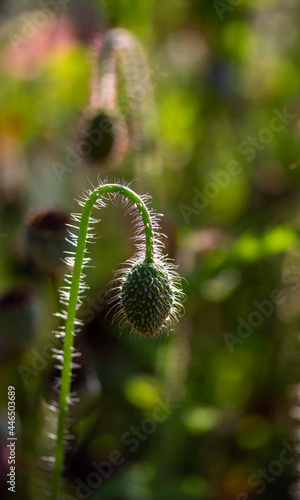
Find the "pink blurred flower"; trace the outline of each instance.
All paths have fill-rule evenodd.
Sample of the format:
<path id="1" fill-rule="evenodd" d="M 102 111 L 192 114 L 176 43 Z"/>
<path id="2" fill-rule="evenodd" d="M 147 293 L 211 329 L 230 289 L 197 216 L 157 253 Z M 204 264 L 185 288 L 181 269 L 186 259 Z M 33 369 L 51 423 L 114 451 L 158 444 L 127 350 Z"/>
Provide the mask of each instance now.
<path id="1" fill-rule="evenodd" d="M 47 11 L 39 10 L 26 12 L 10 23 L 11 28 L 7 36 L 9 42 L 5 44 L 0 54 L 0 59 L 3 70 L 15 78 L 25 80 L 33 79 L 38 76 L 53 54 L 63 50 L 67 50 L 73 47 L 78 43 L 76 37 L 69 20 L 63 16 L 57 17 L 51 16 Z"/>

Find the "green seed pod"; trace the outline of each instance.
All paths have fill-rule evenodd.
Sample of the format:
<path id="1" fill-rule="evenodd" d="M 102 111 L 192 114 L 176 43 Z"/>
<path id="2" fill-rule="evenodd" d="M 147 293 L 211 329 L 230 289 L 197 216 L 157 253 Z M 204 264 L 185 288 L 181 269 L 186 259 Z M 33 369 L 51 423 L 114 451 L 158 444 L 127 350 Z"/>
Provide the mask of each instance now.
<path id="1" fill-rule="evenodd" d="M 173 294 L 171 281 L 167 273 L 159 269 L 155 262 L 142 261 L 137 263 L 129 272 L 122 286 L 121 295 L 121 301 L 124 313 L 130 326 L 138 333 L 144 336 L 149 336 L 153 337 L 157 336 L 165 325 L 171 312 L 173 301 Z"/>

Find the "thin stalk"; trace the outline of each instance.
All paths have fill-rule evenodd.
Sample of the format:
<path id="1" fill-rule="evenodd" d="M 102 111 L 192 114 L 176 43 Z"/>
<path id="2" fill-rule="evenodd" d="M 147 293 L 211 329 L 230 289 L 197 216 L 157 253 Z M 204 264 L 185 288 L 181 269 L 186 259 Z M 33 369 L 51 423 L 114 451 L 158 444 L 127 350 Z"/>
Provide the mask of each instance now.
<path id="1" fill-rule="evenodd" d="M 62 377 L 60 391 L 58 413 L 58 418 L 54 467 L 51 494 L 51 500 L 58 500 L 60 479 L 64 458 L 64 452 L 66 421 L 68 413 L 69 399 L 69 395 L 71 386 L 72 356 L 74 337 L 74 329 L 78 300 L 78 296 L 85 252 L 89 220 L 94 205 L 101 196 L 107 193 L 118 193 L 124 195 L 136 205 L 142 217 L 145 229 L 145 259 L 150 262 L 153 261 L 154 249 L 154 234 L 150 214 L 147 207 L 141 198 L 133 191 L 128 187 L 116 184 L 107 184 L 98 187 L 91 193 L 85 204 L 83 209 L 79 228 L 77 245 L 68 306 L 64 340 Z"/>

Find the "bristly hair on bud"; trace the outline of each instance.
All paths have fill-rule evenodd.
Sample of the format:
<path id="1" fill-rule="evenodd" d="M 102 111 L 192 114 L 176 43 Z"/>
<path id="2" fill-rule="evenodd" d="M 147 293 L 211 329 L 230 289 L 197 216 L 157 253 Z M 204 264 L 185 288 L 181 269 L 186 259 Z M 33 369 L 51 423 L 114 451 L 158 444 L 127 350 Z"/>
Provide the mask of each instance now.
<path id="1" fill-rule="evenodd" d="M 55 350 L 57 359 L 61 362 L 62 373 L 58 406 L 56 406 L 58 418 L 55 436 L 56 445 L 51 495 L 51 500 L 58 500 L 60 492 L 59 486 L 64 457 L 64 442 L 66 435 L 66 425 L 68 414 L 68 407 L 74 400 L 74 394 L 70 393 L 72 370 L 80 366 L 72 361 L 78 354 L 73 348 L 75 329 L 81 324 L 75 316 L 83 300 L 83 294 L 87 287 L 84 281 L 83 268 L 87 266 L 90 260 L 87 254 L 86 243 L 95 237 L 93 226 L 99 221 L 91 218 L 92 208 L 104 208 L 108 201 L 115 202 L 121 195 L 123 204 L 129 212 L 137 214 L 134 220 L 136 253 L 133 258 L 127 261 L 125 268 L 121 269 L 114 280 L 116 293 L 111 304 L 115 311 L 114 318 L 120 318 L 122 328 L 128 324 L 133 332 L 145 337 L 158 338 L 172 329 L 182 310 L 183 295 L 180 276 L 176 273 L 176 266 L 163 256 L 163 248 L 158 217 L 148 206 L 149 196 L 139 196 L 125 184 L 119 183 L 112 184 L 100 183 L 97 187 L 87 191 L 78 202 L 83 207 L 82 214 L 72 214 L 72 219 L 79 224 L 79 227 L 69 225 L 77 230 L 75 235 L 70 232 L 70 243 L 76 248 L 75 254 L 69 252 L 65 262 L 73 268 L 73 273 L 65 277 L 65 285 L 61 289 L 61 302 L 67 309 L 57 314 L 66 320 L 65 325 L 56 334 L 64 339 L 63 350 Z"/>
<path id="2" fill-rule="evenodd" d="M 124 325 L 129 324 L 133 332 L 142 336 L 157 338 L 165 333 L 168 333 L 173 327 L 174 323 L 177 319 L 182 301 L 182 293 L 175 275 L 174 269 L 171 270 L 170 265 L 161 260 L 155 260 L 151 262 L 142 260 L 137 262 L 124 273 L 120 291 L 121 305 L 120 310 L 123 314 Z"/>
<path id="3" fill-rule="evenodd" d="M 163 254 L 164 245 L 162 241 L 159 219 L 162 214 L 157 214 L 148 206 L 151 195 L 140 195 L 139 199 L 147 213 L 149 219 L 145 225 L 145 219 L 141 215 L 139 205 L 125 195 L 122 199 L 122 205 L 126 210 L 126 214 L 131 213 L 133 217 L 133 223 L 135 228 L 134 241 L 136 249 L 135 255 L 126 262 L 122 266 L 111 283 L 115 292 L 108 302 L 114 312 L 113 320 L 118 320 L 121 330 L 129 326 L 132 333 L 143 337 L 159 338 L 173 330 L 175 324 L 183 311 L 183 303 L 185 296 L 182 290 L 181 278 L 177 272 L 177 266 Z M 114 192 L 102 196 L 96 206 L 103 208 L 108 200 L 115 204 L 123 192 Z M 79 203 L 83 206 L 91 194 L 92 190 L 84 194 Z M 86 285 L 81 282 L 81 290 L 86 289 Z M 127 190 L 126 184 L 118 184 Z M 73 216 L 74 220 L 78 220 L 78 216 Z M 150 230 L 151 236 L 146 238 Z"/>
<path id="4" fill-rule="evenodd" d="M 183 312 L 183 304 L 185 296 L 182 290 L 181 278 L 177 272 L 177 266 L 161 254 L 162 244 L 157 229 L 156 233 L 153 258 L 149 259 L 145 255 L 144 243 L 139 243 L 139 234 L 136 242 L 138 251 L 135 256 L 127 261 L 122 269 L 118 271 L 115 280 L 115 288 L 117 292 L 111 300 L 112 306 L 115 310 L 114 319 L 118 319 L 121 330 L 129 326 L 132 333 L 138 336 L 156 339 L 169 334 L 174 328 L 175 324 Z M 150 211 L 152 224 L 158 229 L 158 218 Z"/>
<path id="5" fill-rule="evenodd" d="M 162 239 L 159 220 L 161 214 L 157 214 L 148 207 L 150 195 L 140 195 L 139 197 L 147 211 L 150 220 L 146 223 L 140 213 L 138 203 L 130 204 L 130 198 L 123 199 L 123 205 L 128 206 L 126 213 L 131 212 L 135 217 L 133 222 L 135 227 L 135 233 L 134 237 L 136 250 L 135 255 L 125 263 L 117 273 L 112 282 L 115 292 L 113 296 L 108 302 L 114 310 L 113 320 L 118 320 L 121 330 L 129 326 L 132 333 L 138 336 L 156 339 L 171 332 L 183 311 L 183 303 L 185 299 L 185 295 L 182 290 L 182 280 L 177 271 L 177 266 L 163 254 L 164 245 Z M 152 237 L 147 239 L 147 232 L 151 227 Z"/>

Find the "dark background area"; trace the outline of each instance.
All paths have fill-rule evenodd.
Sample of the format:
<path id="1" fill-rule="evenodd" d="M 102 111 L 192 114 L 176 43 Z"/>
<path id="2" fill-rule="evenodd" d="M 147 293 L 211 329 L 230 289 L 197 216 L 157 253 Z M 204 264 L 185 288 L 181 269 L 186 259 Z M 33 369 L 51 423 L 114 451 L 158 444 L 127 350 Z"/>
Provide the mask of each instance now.
<path id="1" fill-rule="evenodd" d="M 58 310 L 58 291 L 65 269 L 60 265 L 65 235 L 54 216 L 54 236 L 46 237 L 30 225 L 36 210 L 58 210 L 67 215 L 81 210 L 75 200 L 99 180 L 125 180 L 136 192 L 152 194 L 151 207 L 164 214 L 162 225 L 167 252 L 184 278 L 185 313 L 169 336 L 158 341 L 135 338 L 113 321 L 104 294 L 114 271 L 133 254 L 133 219 L 113 204 L 92 215 L 102 219 L 95 228 L 100 239 L 90 248 L 94 268 L 86 270 L 89 289 L 78 315 L 86 322 L 75 342 L 82 354 L 82 367 L 74 385 L 81 401 L 72 409 L 71 433 L 76 437 L 66 459 L 65 492 L 72 498 L 123 500 L 255 500 L 299 498 L 296 485 L 299 358 L 299 193 L 300 78 L 299 31 L 300 7 L 297 1 L 214 1 L 168 0 L 58 1 L 25 2 L 0 2 L 1 35 L 0 40 L 1 89 L 0 102 L 0 434 L 1 499 L 13 497 L 7 491 L 7 386 L 16 387 L 17 483 L 16 500 L 45 498 L 48 478 L 39 458 L 50 453 L 51 418 L 45 405 L 56 398 L 56 368 L 50 352 L 60 320 L 52 314 Z M 91 86 L 92 70 L 99 40 L 114 27 L 129 30 L 139 39 L 147 61 L 142 78 L 120 83 L 116 107 L 133 135 L 131 146 L 120 162 L 92 163 L 78 153 Z M 102 484 L 92 483 L 93 463 L 102 464 Z M 141 113 L 127 112 L 130 98 Z M 136 138 L 144 134 L 151 139 L 141 146 Z"/>

